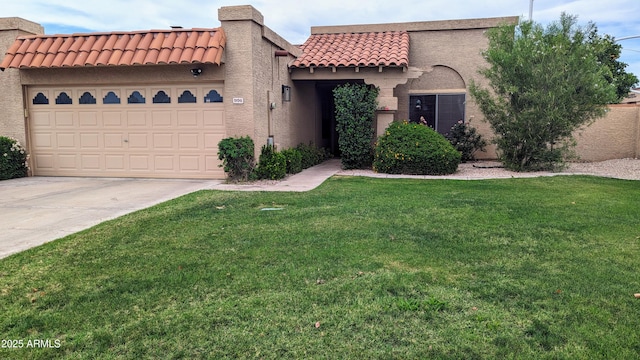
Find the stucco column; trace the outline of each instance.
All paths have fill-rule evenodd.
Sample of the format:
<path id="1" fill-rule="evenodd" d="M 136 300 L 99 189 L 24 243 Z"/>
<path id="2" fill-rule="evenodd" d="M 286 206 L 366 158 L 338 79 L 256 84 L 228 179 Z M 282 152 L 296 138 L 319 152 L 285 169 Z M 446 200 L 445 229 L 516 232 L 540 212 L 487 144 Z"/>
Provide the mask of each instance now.
<path id="1" fill-rule="evenodd" d="M 0 89 L 2 89 L 2 95 L 0 98 L 0 135 L 16 138 L 20 143 L 28 149 L 29 145 L 27 139 L 27 135 L 25 121 L 25 102 L 22 89 L 20 74 L 18 69 L 9 68 L 0 73 Z M 0 18 L 0 56 L 3 56 L 18 36 L 44 34 L 44 28 L 39 24 L 20 18 L 12 17 L 10 18 Z"/>
<path id="2" fill-rule="evenodd" d="M 365 78 L 365 83 L 376 85 L 379 89 L 379 93 L 377 98 L 378 104 L 378 109 L 376 112 L 375 126 L 376 130 L 376 136 L 382 135 L 388 126 L 394 121 L 395 115 L 398 109 L 398 98 L 394 96 L 394 91 L 395 87 L 401 84 L 405 84 L 410 78 L 417 78 L 422 75 L 423 71 L 414 68 L 400 73 L 385 75 L 384 73 L 378 77 L 373 77 Z"/>

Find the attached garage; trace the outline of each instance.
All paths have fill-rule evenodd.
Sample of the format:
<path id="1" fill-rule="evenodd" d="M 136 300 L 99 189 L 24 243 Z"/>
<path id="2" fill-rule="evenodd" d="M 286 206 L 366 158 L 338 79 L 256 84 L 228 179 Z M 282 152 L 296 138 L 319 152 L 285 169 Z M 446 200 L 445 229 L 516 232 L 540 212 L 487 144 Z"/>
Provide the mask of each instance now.
<path id="1" fill-rule="evenodd" d="M 146 177 L 153 178 L 220 178 L 225 176 L 217 158 L 217 144 L 225 135 L 225 121 L 223 101 L 223 83 L 203 85 L 185 84 L 161 86 L 44 87 L 33 86 L 28 89 L 29 117 L 28 130 L 31 142 L 34 175 L 59 176 Z"/>

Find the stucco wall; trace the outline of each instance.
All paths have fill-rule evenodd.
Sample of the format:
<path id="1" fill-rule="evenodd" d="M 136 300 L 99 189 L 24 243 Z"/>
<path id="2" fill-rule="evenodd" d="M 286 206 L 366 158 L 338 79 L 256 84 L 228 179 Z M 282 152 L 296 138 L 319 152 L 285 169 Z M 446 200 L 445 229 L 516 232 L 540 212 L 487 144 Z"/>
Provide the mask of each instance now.
<path id="1" fill-rule="evenodd" d="M 301 129 L 302 114 L 306 111 L 300 104 L 302 94 L 309 95 L 308 89 L 295 87 L 289 75 L 287 64 L 300 50 L 287 42 L 264 25 L 262 14 L 251 6 L 232 6 L 219 9 L 218 17 L 227 36 L 225 84 L 225 90 L 230 98 L 243 98 L 243 104 L 235 104 L 230 101 L 226 103 L 228 136 L 238 136 L 251 135 L 256 146 L 256 156 L 269 137 L 273 136 L 275 144 L 281 149 L 292 147 L 301 142 L 312 140 L 307 131 Z M 282 85 L 292 86 L 292 102 L 282 101 Z M 289 56 L 276 56 L 276 51 L 287 51 Z"/>
<path id="2" fill-rule="evenodd" d="M 640 104 L 631 105 L 611 105 L 605 117 L 597 120 L 591 125 L 584 130 L 578 131 L 574 134 L 577 144 L 575 150 L 581 161 L 600 161 L 612 159 L 629 158 L 638 158 L 640 155 Z"/>
<path id="3" fill-rule="evenodd" d="M 20 83 L 20 72 L 16 69 L 7 69 L 0 74 L 0 87 L 2 94 L 0 97 L 0 135 L 14 137 L 24 145 L 28 147 L 26 135 L 24 116 L 24 103 L 22 93 L 22 87 Z M 36 23 L 19 18 L 0 18 L 0 56 L 3 56 L 18 36 L 38 34 L 44 33 L 43 27 Z"/>

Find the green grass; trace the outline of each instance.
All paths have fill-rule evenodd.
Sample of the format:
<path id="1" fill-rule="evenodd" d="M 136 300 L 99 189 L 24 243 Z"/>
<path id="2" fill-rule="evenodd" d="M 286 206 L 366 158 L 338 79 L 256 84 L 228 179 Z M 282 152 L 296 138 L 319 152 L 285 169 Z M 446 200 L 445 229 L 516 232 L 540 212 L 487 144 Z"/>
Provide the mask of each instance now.
<path id="1" fill-rule="evenodd" d="M 335 177 L 309 193 L 261 193 L 201 191 L 103 224 L 64 239 L 0 260 L 0 334 L 3 339 L 47 339 L 60 341 L 60 348 L 0 349 L 0 358 L 50 359 L 58 357 L 93 359 L 186 358 L 305 358 L 494 359 L 498 358 L 553 359 L 637 359 L 640 355 L 640 301 L 632 296 L 640 290 L 640 186 L 638 182 L 578 176 L 561 176 L 544 178 L 471 181 L 433 180 L 400 180 Z M 260 211 L 268 207 L 282 210 Z"/>

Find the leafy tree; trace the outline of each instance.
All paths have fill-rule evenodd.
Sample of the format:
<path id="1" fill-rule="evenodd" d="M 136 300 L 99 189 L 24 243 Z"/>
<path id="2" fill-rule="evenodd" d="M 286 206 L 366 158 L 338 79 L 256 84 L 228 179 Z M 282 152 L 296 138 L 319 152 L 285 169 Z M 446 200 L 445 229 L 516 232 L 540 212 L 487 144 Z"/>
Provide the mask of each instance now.
<path id="1" fill-rule="evenodd" d="M 594 26 L 589 36 L 589 41 L 594 48 L 594 52 L 597 56 L 598 62 L 607 66 L 610 72 L 605 75 L 606 80 L 615 86 L 617 98 L 616 103 L 618 103 L 629 95 L 629 90 L 639 82 L 638 77 L 631 73 L 627 73 L 625 70 L 628 65 L 618 60 L 622 49 L 621 45 L 615 42 L 615 39 L 609 35 L 605 35 L 601 37 L 597 35 L 597 28 Z"/>
<path id="2" fill-rule="evenodd" d="M 591 22 L 585 27 L 577 26 L 577 18 L 563 13 L 560 20 L 544 27 L 529 20 L 516 25 L 506 25 L 488 31 L 489 47 L 483 54 L 490 66 L 479 71 L 488 79 L 491 91 L 472 83 L 470 91 L 493 129 L 500 159 L 507 168 L 519 171 L 552 170 L 563 166 L 574 143 L 572 133 L 577 129 L 587 125 L 605 114 L 606 106 L 618 99 L 616 82 L 625 72 L 614 74 L 609 66 L 619 64 L 598 60 L 607 51 L 610 57 L 615 48 L 607 45 L 612 39 L 599 37 L 595 25 Z"/>
<path id="3" fill-rule="evenodd" d="M 373 122 L 377 105 L 377 97 L 379 90 L 364 84 L 344 84 L 333 89 L 338 137 L 338 144 L 341 155 L 342 168 L 349 169 L 365 168 L 371 166 L 373 155 L 373 149 L 372 145 L 374 132 L 373 126 Z"/>

